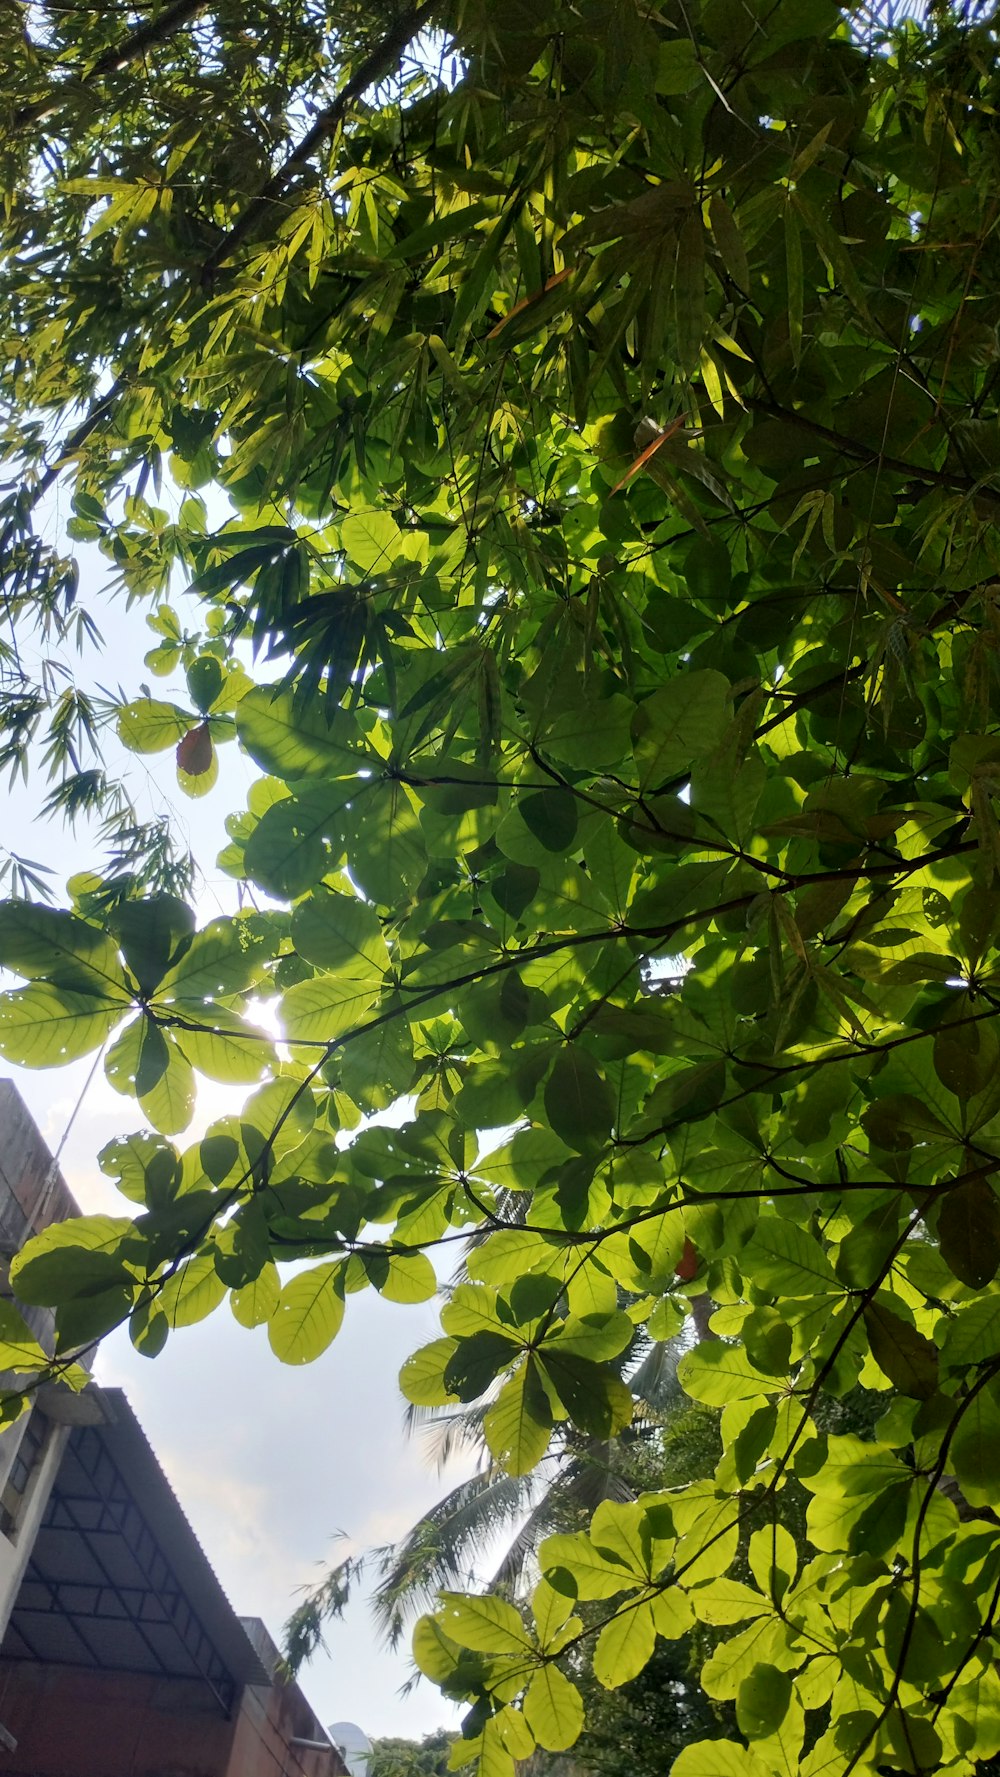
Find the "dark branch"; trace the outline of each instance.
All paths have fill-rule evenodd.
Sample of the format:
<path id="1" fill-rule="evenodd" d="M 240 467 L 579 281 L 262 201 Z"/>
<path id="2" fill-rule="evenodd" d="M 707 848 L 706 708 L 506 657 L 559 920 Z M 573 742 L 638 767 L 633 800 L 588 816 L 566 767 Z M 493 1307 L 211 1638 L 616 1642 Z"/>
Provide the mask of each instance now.
<path id="1" fill-rule="evenodd" d="M 403 52 L 431 11 L 429 3 L 408 8 L 382 40 L 365 58 L 333 101 L 320 115 L 294 151 L 253 197 L 235 223 L 204 262 L 201 275 L 202 284 L 210 282 L 219 268 L 254 229 L 269 207 L 283 195 L 296 172 L 308 163 L 318 149 L 334 136 L 353 105 L 364 92 L 389 76 L 398 63 Z"/>
<path id="2" fill-rule="evenodd" d="M 12 130 L 20 130 L 42 120 L 57 111 L 63 100 L 127 65 L 152 49 L 157 48 L 206 9 L 207 0 L 176 0 L 173 4 L 139 27 L 117 45 L 104 51 L 82 77 L 55 86 L 46 97 L 19 108 L 13 115 Z"/>

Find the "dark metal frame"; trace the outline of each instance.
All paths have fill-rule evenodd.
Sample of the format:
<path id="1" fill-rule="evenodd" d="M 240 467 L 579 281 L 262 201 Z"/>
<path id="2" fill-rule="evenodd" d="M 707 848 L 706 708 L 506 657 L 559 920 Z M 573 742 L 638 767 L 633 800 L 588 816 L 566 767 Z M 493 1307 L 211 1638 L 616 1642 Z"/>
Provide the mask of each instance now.
<path id="1" fill-rule="evenodd" d="M 127 1622 L 135 1629 L 147 1649 L 157 1673 L 165 1677 L 194 1676 L 206 1684 L 225 1716 L 231 1715 L 236 1698 L 235 1682 L 189 1603 L 167 1559 L 98 1432 L 88 1427 L 75 1430 L 68 1447 L 93 1486 L 93 1494 L 81 1496 L 67 1493 L 61 1474 L 48 1501 L 41 1528 L 69 1531 L 80 1538 L 101 1576 L 100 1583 L 46 1579 L 32 1557 L 22 1584 L 42 1588 L 49 1598 L 48 1606 L 25 1605 L 30 1611 L 61 1616 L 68 1622 L 84 1653 L 80 1663 L 101 1668 L 103 1662 L 85 1632 L 86 1622 Z M 121 1538 L 148 1583 L 145 1588 L 123 1587 L 111 1577 L 92 1539 L 95 1535 L 111 1533 Z M 193 1671 L 183 1675 L 171 1670 L 145 1630 L 152 1623 L 172 1629 Z M 16 1604 L 10 1625 L 34 1659 L 41 1659 L 23 1628 Z"/>

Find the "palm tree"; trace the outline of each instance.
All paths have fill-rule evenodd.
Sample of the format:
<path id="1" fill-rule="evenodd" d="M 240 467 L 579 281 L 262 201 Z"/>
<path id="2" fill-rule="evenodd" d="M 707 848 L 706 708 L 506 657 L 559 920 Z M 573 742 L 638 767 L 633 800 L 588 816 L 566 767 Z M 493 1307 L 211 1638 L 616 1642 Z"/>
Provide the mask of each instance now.
<path id="1" fill-rule="evenodd" d="M 409 1434 L 423 1433 L 439 1472 L 457 1454 L 472 1458 L 473 1470 L 418 1519 L 399 1541 L 344 1558 L 305 1598 L 285 1627 L 288 1663 L 295 1669 L 321 1645 L 323 1622 L 341 1615 L 362 1577 L 375 1580 L 370 1601 L 378 1632 L 396 1649 L 415 1616 L 436 1605 L 440 1590 L 489 1587 L 516 1597 L 522 1592 L 540 1542 L 554 1531 L 580 1528 L 602 1500 L 628 1501 L 642 1492 L 691 1478 L 691 1452 L 711 1446 L 697 1472 L 710 1472 L 718 1454 L 717 1415 L 694 1406 L 682 1392 L 676 1377 L 677 1362 L 687 1342 L 683 1334 L 663 1344 L 636 1340 L 622 1361 L 636 1407 L 631 1427 L 613 1439 L 596 1438 L 567 1425 L 560 1428 L 559 1443 L 541 1465 L 528 1475 L 512 1477 L 500 1469 L 489 1452 L 482 1427 L 490 1396 L 469 1406 L 437 1409 L 407 1408 L 405 1423 Z M 482 1572 L 484 1556 L 491 1556 L 492 1572 Z M 694 1425 L 704 1428 L 702 1437 L 690 1438 Z"/>

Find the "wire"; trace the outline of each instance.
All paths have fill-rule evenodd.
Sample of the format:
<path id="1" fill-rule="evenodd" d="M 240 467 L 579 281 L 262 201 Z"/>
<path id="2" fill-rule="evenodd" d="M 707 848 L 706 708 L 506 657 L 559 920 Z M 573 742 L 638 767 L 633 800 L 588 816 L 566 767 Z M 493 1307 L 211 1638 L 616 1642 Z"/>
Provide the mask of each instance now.
<path id="1" fill-rule="evenodd" d="M 52 1166 L 49 1173 L 57 1167 L 70 1133 L 94 1078 L 98 1067 L 102 1060 L 107 1045 L 105 1041 L 96 1054 L 61 1137 L 52 1157 Z"/>

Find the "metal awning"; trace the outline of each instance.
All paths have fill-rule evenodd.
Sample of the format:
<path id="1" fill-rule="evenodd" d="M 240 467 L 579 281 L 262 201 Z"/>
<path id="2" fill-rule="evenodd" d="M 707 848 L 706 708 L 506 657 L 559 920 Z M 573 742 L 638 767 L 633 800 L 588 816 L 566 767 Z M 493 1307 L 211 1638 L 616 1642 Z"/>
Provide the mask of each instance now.
<path id="1" fill-rule="evenodd" d="M 227 1714 L 244 1684 L 269 1685 L 272 1679 L 224 1594 L 121 1389 L 102 1391 L 114 1417 L 111 1423 L 75 1427 L 70 1435 L 0 1652 L 2 1657 L 200 1680 Z"/>

